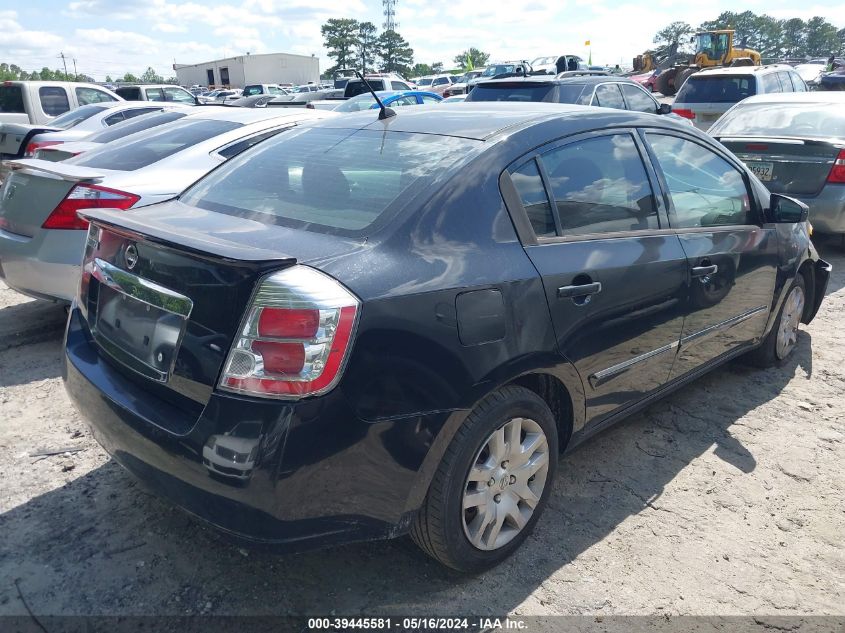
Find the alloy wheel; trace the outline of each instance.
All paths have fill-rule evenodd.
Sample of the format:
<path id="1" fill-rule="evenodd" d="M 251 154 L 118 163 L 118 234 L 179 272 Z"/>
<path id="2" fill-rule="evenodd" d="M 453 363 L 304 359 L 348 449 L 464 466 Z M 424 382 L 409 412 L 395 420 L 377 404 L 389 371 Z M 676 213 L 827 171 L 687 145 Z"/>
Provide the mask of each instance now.
<path id="1" fill-rule="evenodd" d="M 799 286 L 793 287 L 785 301 L 778 328 L 776 351 L 778 359 L 783 360 L 791 353 L 797 342 L 798 331 L 800 320 L 804 310 L 805 300 L 805 295 L 803 289 Z"/>
<path id="2" fill-rule="evenodd" d="M 547 438 L 540 425 L 533 419 L 518 417 L 510 420 L 493 432 L 486 440 L 478 452 L 465 482 L 462 508 L 464 533 L 472 545 L 478 549 L 487 551 L 501 548 L 518 535 L 528 523 L 541 499 L 547 480 L 549 461 L 549 448 Z"/>

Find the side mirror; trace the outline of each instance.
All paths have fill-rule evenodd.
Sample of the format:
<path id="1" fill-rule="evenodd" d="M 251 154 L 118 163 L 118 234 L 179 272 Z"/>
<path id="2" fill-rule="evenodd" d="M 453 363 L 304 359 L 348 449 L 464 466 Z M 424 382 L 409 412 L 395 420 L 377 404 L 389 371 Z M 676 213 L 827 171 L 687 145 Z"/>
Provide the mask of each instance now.
<path id="1" fill-rule="evenodd" d="M 770 198 L 770 203 L 769 208 L 771 221 L 775 223 L 800 223 L 808 220 L 809 212 L 809 207 L 805 204 L 793 198 L 779 194 L 773 193 Z"/>
<path id="2" fill-rule="evenodd" d="M 658 114 L 664 115 L 669 114 L 672 112 L 672 106 L 669 104 L 665 103 L 661 103 L 659 106 L 658 110 Z"/>

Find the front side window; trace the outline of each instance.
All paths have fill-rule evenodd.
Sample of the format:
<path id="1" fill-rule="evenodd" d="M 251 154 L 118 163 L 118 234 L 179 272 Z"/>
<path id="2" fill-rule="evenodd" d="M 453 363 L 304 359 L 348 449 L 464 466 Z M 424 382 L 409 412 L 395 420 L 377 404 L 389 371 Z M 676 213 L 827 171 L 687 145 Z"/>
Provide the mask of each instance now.
<path id="1" fill-rule="evenodd" d="M 620 86 L 628 106 L 629 110 L 649 113 L 653 114 L 657 112 L 657 107 L 653 99 L 644 91 L 637 86 L 626 84 L 621 84 Z"/>
<path id="2" fill-rule="evenodd" d="M 75 90 L 77 101 L 80 106 L 95 103 L 115 101 L 114 97 L 100 90 L 88 87 L 77 87 Z"/>
<path id="3" fill-rule="evenodd" d="M 535 234 L 538 237 L 551 237 L 556 235 L 556 229 L 552 209 L 536 163 L 533 159 L 510 174 L 513 183 L 519 195 Z"/>
<path id="4" fill-rule="evenodd" d="M 188 92 L 178 87 L 165 87 L 163 90 L 165 96 L 165 100 L 169 102 L 173 102 L 189 104 L 195 104 L 195 98 Z"/>
<path id="5" fill-rule="evenodd" d="M 416 98 L 411 96 L 402 96 L 390 102 L 390 107 L 397 106 L 402 106 L 417 105 Z"/>
<path id="6" fill-rule="evenodd" d="M 616 134 L 588 139 L 558 148 L 542 155 L 541 159 L 548 176 L 563 235 L 578 235 L 652 229 L 659 228 L 656 206 L 650 184 L 640 154 L 632 137 L 628 134 Z"/>
<path id="7" fill-rule="evenodd" d="M 145 89 L 146 100 L 151 101 L 155 101 L 159 102 L 165 100 L 164 96 L 160 88 L 154 88 L 152 89 Z"/>
<path id="8" fill-rule="evenodd" d="M 798 92 L 807 92 L 807 86 L 804 80 L 798 73 L 794 72 L 789 72 L 787 73 L 791 80 L 793 87 L 793 91 Z"/>
<path id="9" fill-rule="evenodd" d="M 398 81 L 391 81 L 391 88 L 394 90 L 409 90 L 410 88 L 408 85 L 402 82 Z"/>
<path id="10" fill-rule="evenodd" d="M 602 84 L 597 87 L 595 91 L 595 96 L 593 101 L 593 105 L 610 108 L 619 109 L 625 109 L 625 105 L 619 87 L 615 84 Z"/>
<path id="11" fill-rule="evenodd" d="M 52 87 L 48 86 L 39 88 L 39 97 L 43 112 L 50 116 L 57 116 L 69 111 L 70 107 L 67 94 L 64 88 L 60 87 Z"/>
<path id="12" fill-rule="evenodd" d="M 647 138 L 663 172 L 674 208 L 674 214 L 671 221 L 675 228 L 715 227 L 720 226 L 757 224 L 757 218 L 750 204 L 750 198 L 743 177 L 738 170 L 715 152 L 694 142 L 673 136 L 648 133 Z"/>
<path id="13" fill-rule="evenodd" d="M 783 92 L 783 89 L 777 73 L 772 73 L 761 76 L 761 81 L 762 91 L 765 93 L 776 93 Z"/>
<path id="14" fill-rule="evenodd" d="M 185 192 L 181 198 L 184 203 L 212 211 L 249 219 L 269 225 L 281 225 L 321 232 L 361 235 L 377 222 L 382 223 L 408 201 L 402 193 L 415 184 L 420 189 L 431 185 L 438 176 L 451 174 L 455 165 L 480 145 L 481 141 L 432 134 L 320 128 L 298 128 L 278 135 L 227 162 Z"/>

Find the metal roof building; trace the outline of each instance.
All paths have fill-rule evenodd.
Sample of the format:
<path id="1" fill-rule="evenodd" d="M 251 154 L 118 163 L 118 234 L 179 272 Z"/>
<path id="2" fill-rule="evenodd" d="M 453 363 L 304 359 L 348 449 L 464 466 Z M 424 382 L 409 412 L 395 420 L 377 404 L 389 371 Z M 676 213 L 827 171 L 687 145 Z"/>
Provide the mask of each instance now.
<path id="1" fill-rule="evenodd" d="M 248 54 L 196 64 L 182 64 L 174 63 L 173 68 L 181 85 L 224 86 L 242 88 L 246 85 L 258 83 L 288 83 L 297 85 L 320 81 L 319 58 L 312 56 L 307 56 L 285 53 L 272 53 L 270 54 Z"/>

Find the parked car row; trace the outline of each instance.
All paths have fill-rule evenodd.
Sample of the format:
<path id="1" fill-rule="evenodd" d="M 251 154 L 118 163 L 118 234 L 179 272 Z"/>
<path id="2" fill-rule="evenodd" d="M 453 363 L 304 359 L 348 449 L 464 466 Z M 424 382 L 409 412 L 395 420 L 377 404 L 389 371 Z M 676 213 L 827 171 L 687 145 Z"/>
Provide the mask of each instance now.
<path id="1" fill-rule="evenodd" d="M 0 278 L 29 295 L 70 302 L 62 376 L 72 401 L 112 457 L 166 499 L 237 537 L 282 547 L 301 548 L 410 535 L 425 552 L 448 567 L 473 573 L 503 561 L 527 538 L 547 504 L 561 452 L 738 355 L 764 367 L 784 362 L 795 351 L 800 323 L 810 323 L 823 301 L 831 269 L 811 244 L 811 228 L 836 230 L 815 205 L 834 205 L 845 178 L 842 101 L 819 99 L 824 93 L 764 95 L 737 104 L 706 135 L 630 80 L 582 69 L 534 76 L 518 63 L 487 66 L 467 93 L 442 99 L 391 76 L 372 77 L 380 104 L 360 79 L 347 80 L 337 109 L 270 107 L 285 96 L 250 95 L 260 107 L 163 108 L 97 132 L 115 135 L 109 142 L 79 141 L 36 148 L 36 158 L 11 159 L 0 193 Z"/>

